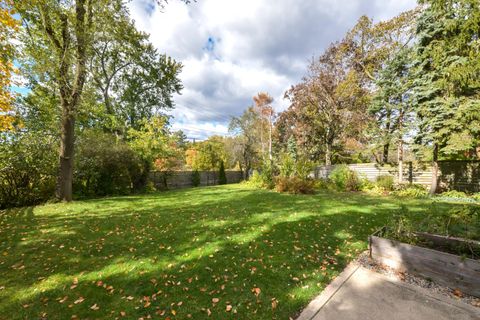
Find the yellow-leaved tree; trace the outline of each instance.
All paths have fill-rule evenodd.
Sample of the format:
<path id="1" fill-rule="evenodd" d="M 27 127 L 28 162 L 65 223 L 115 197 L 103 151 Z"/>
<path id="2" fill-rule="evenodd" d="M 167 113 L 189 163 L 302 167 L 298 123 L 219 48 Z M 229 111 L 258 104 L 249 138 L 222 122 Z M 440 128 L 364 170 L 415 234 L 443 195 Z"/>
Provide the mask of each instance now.
<path id="1" fill-rule="evenodd" d="M 12 77 L 15 71 L 13 62 L 15 54 L 15 47 L 13 43 L 13 40 L 18 29 L 18 22 L 14 17 L 14 12 L 12 8 L 13 1 L 9 0 L 4 0 L 2 6 L 0 6 L 0 132 L 7 131 L 13 129 L 14 118 L 12 114 L 12 106 L 14 98 L 11 89 L 12 81 Z"/>

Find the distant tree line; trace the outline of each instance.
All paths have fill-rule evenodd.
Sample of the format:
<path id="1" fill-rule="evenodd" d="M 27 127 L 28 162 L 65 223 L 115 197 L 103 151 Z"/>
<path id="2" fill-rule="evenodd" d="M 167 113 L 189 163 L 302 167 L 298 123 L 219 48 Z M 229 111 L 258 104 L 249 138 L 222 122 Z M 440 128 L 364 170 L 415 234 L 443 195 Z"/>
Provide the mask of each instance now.
<path id="1" fill-rule="evenodd" d="M 291 106 L 281 113 L 274 113 L 272 96 L 265 92 L 258 93 L 243 114 L 231 119 L 228 137 L 213 136 L 202 142 L 190 143 L 182 132 L 172 132 L 166 111 L 175 107 L 173 96 L 183 89 L 179 77 L 183 64 L 155 50 L 147 34 L 137 31 L 123 0 L 75 1 L 43 0 L 5 0 L 0 7 L 0 42 L 3 50 L 0 59 L 0 207 L 35 204 L 51 198 L 68 201 L 75 197 L 141 192 L 149 189 L 148 173 L 152 171 L 241 169 L 246 180 L 255 169 L 264 175 L 262 183 L 270 183 L 273 176 L 279 174 L 288 179 L 281 183 L 287 187 L 305 178 L 313 163 L 324 164 L 363 162 L 397 162 L 401 173 L 405 158 L 432 162 L 436 178 L 438 169 L 437 161 L 444 159 L 478 159 L 480 154 L 480 0 L 421 0 L 418 8 L 403 13 L 389 20 L 376 23 L 364 15 L 342 38 L 328 46 L 321 55 L 311 59 L 303 79 L 284 94 Z M 21 75 L 28 89 L 28 94 L 16 96 L 11 89 L 15 74 Z M 163 5 L 164 1 L 151 1 Z"/>
<path id="2" fill-rule="evenodd" d="M 438 159 L 480 159 L 480 2 L 476 0 L 422 0 L 418 8 L 403 13 L 389 20 L 376 23 L 366 16 L 361 17 L 353 28 L 340 40 L 331 44 L 321 55 L 312 59 L 301 82 L 291 87 L 284 95 L 291 103 L 288 109 L 275 116 L 272 146 L 277 159 L 283 154 L 292 154 L 296 158 L 305 158 L 311 161 L 328 165 L 335 163 L 370 162 L 386 163 L 396 161 L 402 176 L 405 153 L 412 159 L 433 162 L 434 177 L 438 177 Z M 260 160 L 270 158 L 263 147 L 265 120 L 263 113 L 252 106 L 240 117 L 232 120 L 232 128 L 237 130 L 237 139 L 241 139 L 245 165 L 249 167 Z M 436 181 L 432 181 L 431 193 L 436 189 Z"/>

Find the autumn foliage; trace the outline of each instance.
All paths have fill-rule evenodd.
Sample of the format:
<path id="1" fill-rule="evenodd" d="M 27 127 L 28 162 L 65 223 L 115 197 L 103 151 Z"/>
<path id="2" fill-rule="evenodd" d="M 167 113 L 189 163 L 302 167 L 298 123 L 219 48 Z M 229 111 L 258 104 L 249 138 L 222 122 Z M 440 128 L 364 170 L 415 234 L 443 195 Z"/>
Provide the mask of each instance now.
<path id="1" fill-rule="evenodd" d="M 14 120 L 12 106 L 14 96 L 11 91 L 12 77 L 15 72 L 13 62 L 15 54 L 15 48 L 12 42 L 18 29 L 18 21 L 13 17 L 14 11 L 12 8 L 12 1 L 8 0 L 2 2 L 0 9 L 0 90 L 0 132 L 10 130 L 12 129 Z"/>

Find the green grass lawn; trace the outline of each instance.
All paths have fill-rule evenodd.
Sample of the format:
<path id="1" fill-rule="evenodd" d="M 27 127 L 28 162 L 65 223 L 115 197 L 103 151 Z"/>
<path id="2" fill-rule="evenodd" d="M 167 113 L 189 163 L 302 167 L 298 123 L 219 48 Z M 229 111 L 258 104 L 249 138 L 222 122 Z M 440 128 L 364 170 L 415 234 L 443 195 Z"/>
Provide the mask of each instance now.
<path id="1" fill-rule="evenodd" d="M 368 235 L 387 222 L 401 203 L 393 198 L 368 196 L 364 194 L 322 193 L 316 195 L 298 196 L 250 189 L 239 184 L 142 195 L 81 201 L 70 204 L 52 204 L 3 212 L 0 217 L 0 319 L 110 319 L 114 318 L 137 319 L 141 318 L 180 319 L 283 319 L 293 318 L 316 295 L 360 252 L 366 249 Z M 422 215 L 433 206 L 430 200 L 401 200 L 415 214 Z"/>

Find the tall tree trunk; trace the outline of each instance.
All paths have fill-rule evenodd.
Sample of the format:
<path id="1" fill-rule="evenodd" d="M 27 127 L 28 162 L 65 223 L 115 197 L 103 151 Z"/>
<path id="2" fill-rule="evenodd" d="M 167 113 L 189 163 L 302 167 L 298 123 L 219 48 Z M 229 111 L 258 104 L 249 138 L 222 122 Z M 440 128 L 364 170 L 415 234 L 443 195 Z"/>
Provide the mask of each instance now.
<path id="1" fill-rule="evenodd" d="M 261 135 L 260 139 L 261 137 L 261 147 L 262 159 L 264 159 L 265 155 L 264 137 L 263 132 L 264 134 L 263 118 L 261 118 L 260 135 Z"/>
<path id="2" fill-rule="evenodd" d="M 241 174 L 243 179 L 245 179 L 245 175 L 243 169 L 243 167 L 240 161 L 238 163 Z"/>
<path id="3" fill-rule="evenodd" d="M 390 144 L 390 140 L 391 120 L 391 113 L 392 112 L 388 111 L 386 117 L 386 125 L 385 129 L 386 135 L 386 139 L 384 143 L 383 148 L 382 163 L 384 164 L 388 162 L 389 150 Z"/>
<path id="4" fill-rule="evenodd" d="M 326 143 L 325 158 L 325 165 L 327 166 L 331 165 L 331 149 L 332 147 L 330 142 L 328 142 Z"/>
<path id="5" fill-rule="evenodd" d="M 44 18 L 44 23 L 45 31 L 57 49 L 60 68 L 56 80 L 59 86 L 60 98 L 62 109 L 61 132 L 61 142 L 59 156 L 59 170 L 57 180 L 56 196 L 58 200 L 65 201 L 72 201 L 73 169 L 74 162 L 75 120 L 75 114 L 81 98 L 83 88 L 86 78 L 87 44 L 88 29 L 92 24 L 92 2 L 88 0 L 88 13 L 86 6 L 86 0 L 75 0 L 75 20 L 72 24 L 76 39 L 76 44 L 74 48 L 75 58 L 75 63 L 71 64 L 69 60 L 68 53 L 71 49 L 71 31 L 67 15 L 60 13 L 60 19 L 62 22 L 62 41 L 60 42 L 53 31 L 48 14 L 51 14 L 47 7 L 43 8 L 42 14 Z M 69 73 L 73 73 L 74 75 L 72 84 Z"/>
<path id="6" fill-rule="evenodd" d="M 438 144 L 436 143 L 435 142 L 433 152 L 432 171 L 432 179 L 430 188 L 429 193 L 433 196 L 436 192 L 438 184 Z"/>
<path id="7" fill-rule="evenodd" d="M 382 163 L 384 164 L 388 162 L 388 160 L 390 144 L 389 142 L 386 142 L 383 146 Z"/>
<path id="8" fill-rule="evenodd" d="M 73 170 L 74 150 L 74 139 L 75 118 L 69 106 L 67 105 L 62 107 L 63 109 L 61 125 L 62 125 L 61 132 L 61 142 L 59 156 L 59 170 L 57 180 L 57 185 L 56 196 L 58 200 L 65 201 L 72 201 Z"/>
<path id="9" fill-rule="evenodd" d="M 273 126 L 272 121 L 272 117 L 270 114 L 269 121 L 269 154 L 269 159 L 271 163 L 273 159 L 272 152 L 272 128 Z"/>
<path id="10" fill-rule="evenodd" d="M 397 149 L 398 161 L 398 183 L 401 184 L 403 183 L 403 141 L 401 138 L 398 143 Z"/>

